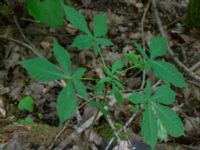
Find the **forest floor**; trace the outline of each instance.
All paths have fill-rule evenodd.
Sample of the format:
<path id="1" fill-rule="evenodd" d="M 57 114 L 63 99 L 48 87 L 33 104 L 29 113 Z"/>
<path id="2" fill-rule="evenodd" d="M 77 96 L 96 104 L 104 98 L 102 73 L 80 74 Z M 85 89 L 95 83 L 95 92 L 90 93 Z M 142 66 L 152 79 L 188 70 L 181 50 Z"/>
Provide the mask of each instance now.
<path id="1" fill-rule="evenodd" d="M 52 60 L 52 42 L 55 37 L 62 46 L 66 47 L 71 54 L 74 67 L 78 66 L 87 67 L 86 77 L 93 77 L 98 76 L 98 72 L 92 71 L 92 68 L 97 68 L 101 71 L 100 58 L 96 58 L 90 51 L 80 51 L 74 48 L 68 48 L 74 38 L 79 32 L 67 22 L 62 28 L 56 29 L 50 28 L 32 19 L 25 10 L 23 4 L 12 2 L 12 8 L 11 10 L 5 2 L 0 1 L 0 149 L 16 150 L 27 149 L 36 149 L 40 150 L 44 149 L 63 148 L 71 150 L 81 150 L 85 143 L 88 131 L 84 129 L 79 136 L 72 137 L 72 135 L 78 127 L 77 126 L 86 122 L 95 114 L 96 109 L 88 107 L 84 101 L 80 101 L 79 108 L 79 114 L 77 118 L 67 122 L 64 128 L 60 127 L 58 118 L 56 114 L 55 103 L 57 95 L 61 88 L 59 84 L 55 82 L 44 84 L 30 78 L 19 62 L 28 58 L 36 57 L 37 56 L 22 43 L 35 47 L 47 58 Z M 145 10 L 148 6 L 148 1 L 143 0 L 120 0 L 116 1 L 106 0 L 95 0 L 88 4 L 74 3 L 73 5 L 83 13 L 90 23 L 93 17 L 100 12 L 106 13 L 109 29 L 108 37 L 112 40 L 114 46 L 106 48 L 102 47 L 102 54 L 107 64 L 111 64 L 116 60 L 122 58 L 126 52 L 136 51 L 132 41 L 135 40 L 139 43 L 143 44 L 147 47 L 150 40 L 153 35 L 160 35 L 159 29 L 151 5 L 147 11 L 146 16 L 142 23 L 142 20 Z M 186 12 L 187 2 L 180 0 L 178 1 L 168 0 L 158 2 L 158 9 L 170 46 L 175 54 L 181 61 L 185 65 L 190 68 L 200 61 L 200 30 L 196 29 L 188 29 L 184 27 L 184 16 Z M 185 135 L 178 138 L 169 137 L 167 142 L 158 142 L 156 150 L 200 150 L 200 82 L 190 77 L 185 71 L 180 68 L 188 85 L 188 90 L 174 89 L 178 94 L 175 102 L 173 108 L 181 117 L 185 126 Z M 96 122 L 92 130 L 90 140 L 89 138 L 90 149 L 98 149 L 103 150 L 113 136 L 112 131 L 102 116 Z M 137 116 L 127 130 L 129 139 L 138 146 L 136 150 L 147 150 L 150 148 L 142 143 L 142 138 L 140 134 L 140 126 L 141 116 Z M 131 117 L 130 106 L 126 101 L 121 109 L 114 105 L 110 113 L 116 125 L 120 127 Z M 142 82 L 142 71 L 132 70 L 123 77 L 123 84 L 130 89 L 139 89 Z M 34 111 L 30 113 L 18 110 L 17 106 L 20 100 L 28 95 L 33 98 L 35 105 Z M 16 121 L 26 117 L 33 118 L 34 123 L 30 124 L 20 124 Z M 170 55 L 164 57 L 179 67 L 173 60 Z M 200 65 L 193 71 L 200 76 Z M 92 82 L 85 82 L 88 87 Z M 121 136 L 126 137 L 123 133 Z M 38 114 L 42 114 L 39 118 Z M 19 41 L 12 41 L 14 39 Z M 89 94 L 92 96 L 89 90 Z"/>

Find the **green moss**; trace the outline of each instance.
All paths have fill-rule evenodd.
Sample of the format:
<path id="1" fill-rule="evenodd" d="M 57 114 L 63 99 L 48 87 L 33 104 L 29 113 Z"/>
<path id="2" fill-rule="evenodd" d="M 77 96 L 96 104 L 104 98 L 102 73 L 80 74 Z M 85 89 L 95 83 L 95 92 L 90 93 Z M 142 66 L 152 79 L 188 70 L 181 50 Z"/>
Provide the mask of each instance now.
<path id="1" fill-rule="evenodd" d="M 95 127 L 95 131 L 99 133 L 101 136 L 107 140 L 111 139 L 114 135 L 112 130 L 108 124 L 106 123 L 105 123 L 101 125 L 96 128 Z M 114 124 L 116 129 L 119 130 L 123 127 L 122 126 L 120 123 L 116 123 Z M 126 138 L 124 133 L 122 132 L 121 131 L 120 135 L 119 135 L 122 140 Z"/>
<path id="2" fill-rule="evenodd" d="M 185 21 L 187 26 L 191 28 L 196 27 L 196 28 L 200 28 L 200 0 L 190 0 L 188 5 L 186 15 L 186 19 Z"/>
<path id="3" fill-rule="evenodd" d="M 31 133 L 27 139 L 27 142 L 29 142 L 36 145 L 40 145 L 47 146 L 55 136 L 57 132 L 57 128 L 55 127 L 51 127 L 47 125 L 43 124 L 35 124 L 31 125 Z"/>

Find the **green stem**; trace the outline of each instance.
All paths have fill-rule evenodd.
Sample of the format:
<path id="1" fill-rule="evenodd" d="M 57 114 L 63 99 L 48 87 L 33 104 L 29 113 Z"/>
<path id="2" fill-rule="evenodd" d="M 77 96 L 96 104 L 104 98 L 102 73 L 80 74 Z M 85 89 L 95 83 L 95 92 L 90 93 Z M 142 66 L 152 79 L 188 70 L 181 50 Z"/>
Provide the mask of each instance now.
<path id="1" fill-rule="evenodd" d="M 100 57 L 103 65 L 105 69 L 106 68 L 108 67 L 106 65 L 104 59 L 101 52 L 100 53 L 100 49 L 99 51 Z"/>
<path id="2" fill-rule="evenodd" d="M 100 79 L 98 78 L 89 78 L 85 77 L 87 78 L 81 78 L 81 80 L 85 80 L 94 81 L 98 81 Z"/>
<path id="3" fill-rule="evenodd" d="M 120 71 L 120 73 L 123 73 L 128 71 L 137 67 L 142 66 L 142 64 L 139 64 L 132 66 L 124 70 Z"/>

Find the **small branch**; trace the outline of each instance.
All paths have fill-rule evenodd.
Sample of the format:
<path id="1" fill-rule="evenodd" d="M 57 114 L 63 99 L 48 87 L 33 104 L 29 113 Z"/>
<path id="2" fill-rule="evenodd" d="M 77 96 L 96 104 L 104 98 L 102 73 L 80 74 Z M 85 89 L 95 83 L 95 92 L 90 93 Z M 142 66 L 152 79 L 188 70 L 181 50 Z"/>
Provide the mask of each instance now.
<path id="1" fill-rule="evenodd" d="M 93 121 L 95 117 L 95 115 L 94 115 L 91 117 L 86 121 L 79 127 L 77 127 L 75 131 L 68 136 L 67 137 L 67 138 L 62 141 L 56 148 L 53 149 L 56 150 L 60 150 L 62 149 L 74 139 L 78 138 L 78 136 L 91 126 Z M 110 97 L 111 99 L 111 101 L 109 103 L 110 106 L 112 106 L 117 102 L 113 99 L 115 98 Z M 101 112 L 99 112 L 96 118 L 96 121 L 100 119 L 103 115 Z"/>
<path id="2" fill-rule="evenodd" d="M 119 134 L 116 129 L 114 124 L 109 114 L 108 113 L 107 117 L 106 117 L 109 124 L 115 136 L 115 137 L 117 140 L 118 145 L 120 145 L 121 140 L 119 136 Z"/>
<path id="3" fill-rule="evenodd" d="M 20 43 L 23 43 L 16 40 L 9 40 L 12 41 L 21 45 L 28 48 L 29 47 L 29 48 L 36 56 L 41 57 L 45 57 L 38 51 L 37 50 L 35 47 L 25 35 L 18 21 L 14 11 L 12 9 L 12 13 L 14 21 L 19 32 L 22 37 L 25 41 L 26 43 L 26 47 L 24 43 L 22 44 Z M 9 1 L 7 0 L 5 0 L 8 5 L 9 6 L 13 9 L 11 6 Z M 8 37 L 7 39 L 9 39 Z M 27 46 L 28 44 L 29 46 Z"/>
<path id="4" fill-rule="evenodd" d="M 141 23 L 141 27 L 142 41 L 142 45 L 144 49 L 146 49 L 145 46 L 145 42 L 144 27 L 144 23 L 146 16 L 147 13 L 149 9 L 151 2 L 151 0 L 149 0 L 144 12 L 142 18 Z M 141 83 L 140 89 L 143 89 L 145 84 L 146 74 L 145 68 L 143 71 L 142 81 L 142 85 Z"/>
<path id="5" fill-rule="evenodd" d="M 200 67 L 200 61 L 198 62 L 191 67 L 190 70 L 190 71 L 194 71 L 198 68 Z"/>
<path id="6" fill-rule="evenodd" d="M 197 75 L 184 65 L 175 55 L 172 49 L 170 47 L 168 42 L 167 45 L 168 51 L 170 55 L 177 65 L 183 69 L 188 75 L 189 76 L 192 78 L 196 79 L 196 80 L 200 81 L 200 76 Z M 167 39 L 167 37 L 163 28 L 161 20 L 159 16 L 159 14 L 157 8 L 156 0 L 152 0 L 152 4 L 154 13 L 157 23 L 158 26 L 160 31 L 161 35 Z"/>
<path id="7" fill-rule="evenodd" d="M 85 145 L 84 150 L 88 150 L 88 147 L 90 139 L 91 132 L 96 120 L 99 113 L 99 111 L 98 109 L 95 115 L 94 119 L 89 129 L 88 135 L 86 140 L 87 140 Z"/>
<path id="8" fill-rule="evenodd" d="M 8 38 L 3 36 L 0 36 L 0 39 L 8 41 L 13 42 L 22 46 L 32 51 L 36 56 L 41 57 L 42 57 L 41 54 L 36 51 L 34 50 L 36 49 L 34 49 L 30 46 L 27 44 L 23 42 L 12 38 Z"/>
<path id="9" fill-rule="evenodd" d="M 134 113 L 133 114 L 125 124 L 121 129 L 117 132 L 118 134 L 124 130 L 130 125 L 133 120 L 139 113 L 138 111 Z M 105 149 L 106 150 L 108 150 L 113 142 L 115 138 L 114 136 L 109 142 Z"/>
<path id="10" fill-rule="evenodd" d="M 142 17 L 141 24 L 141 30 L 142 40 L 142 44 L 143 48 L 145 48 L 145 44 L 144 31 L 144 20 L 145 22 L 146 15 L 149 9 L 151 2 L 151 0 L 149 0 L 144 12 Z"/>

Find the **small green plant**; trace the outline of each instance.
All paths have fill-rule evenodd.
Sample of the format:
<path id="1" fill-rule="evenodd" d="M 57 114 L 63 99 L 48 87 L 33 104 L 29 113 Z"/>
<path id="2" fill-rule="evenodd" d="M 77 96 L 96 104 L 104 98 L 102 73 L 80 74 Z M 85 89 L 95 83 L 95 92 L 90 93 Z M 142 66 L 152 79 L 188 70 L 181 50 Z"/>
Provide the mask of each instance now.
<path id="1" fill-rule="evenodd" d="M 66 85 L 60 93 L 58 97 L 56 107 L 60 122 L 63 123 L 68 119 L 75 115 L 77 106 L 77 97 L 75 91 L 77 91 L 82 98 L 87 100 L 88 99 L 88 95 L 86 91 L 86 89 L 84 85 L 80 79 L 81 79 L 85 71 L 85 69 L 83 68 L 79 68 L 74 71 L 74 73 L 72 73 L 71 68 L 71 62 L 69 53 L 55 40 L 54 43 L 53 47 L 54 53 L 53 53 L 56 59 L 59 64 L 59 67 L 51 63 L 51 62 L 44 58 L 35 58 L 27 60 L 22 62 L 22 64 L 26 69 L 30 75 L 31 76 L 39 81 L 44 82 L 46 82 L 58 80 L 64 80 L 66 81 Z"/>
<path id="2" fill-rule="evenodd" d="M 182 75 L 173 64 L 170 63 L 165 61 L 161 61 L 157 59 L 156 58 L 160 56 L 164 56 L 167 52 L 167 48 L 166 39 L 159 37 L 154 37 L 151 39 L 150 46 L 150 57 L 148 56 L 146 52 L 140 45 L 135 42 L 134 43 L 137 49 L 143 57 L 145 62 L 145 68 L 148 73 L 152 68 L 156 77 L 162 80 L 166 83 L 169 83 L 177 87 L 184 88 L 182 87 L 186 87 L 186 84 Z"/>
<path id="3" fill-rule="evenodd" d="M 173 103 L 175 99 L 176 93 L 171 89 L 171 85 L 181 88 L 187 87 L 182 75 L 174 65 L 158 58 L 167 54 L 167 40 L 160 37 L 153 37 L 150 42 L 150 55 L 147 54 L 145 49 L 135 42 L 134 43 L 141 56 L 134 54 L 136 53 L 125 54 L 125 59 L 132 62 L 133 66 L 124 70 L 121 70 L 125 67 L 123 60 L 118 60 L 109 68 L 105 63 L 102 55 L 100 55 L 102 62 L 105 75 L 102 79 L 98 80 L 96 85 L 93 85 L 96 94 L 104 97 L 112 93 L 115 97 L 116 101 L 119 106 L 122 106 L 123 100 L 121 90 L 125 89 L 120 80 L 120 75 L 126 71 L 134 68 L 140 70 L 145 69 L 147 73 L 151 71 L 156 77 L 164 82 L 164 83 L 154 89 L 151 84 L 152 81 L 146 80 L 146 86 L 144 91 L 138 92 L 133 92 L 127 99 L 133 104 L 133 108 L 144 110 L 143 113 L 143 117 L 141 125 L 141 132 L 146 142 L 147 142 L 153 150 L 158 139 L 165 140 L 166 142 L 168 134 L 175 137 L 180 136 L 184 134 L 184 128 L 183 124 L 175 111 L 166 106 Z M 21 63 L 30 76 L 42 82 L 46 82 L 58 80 L 63 80 L 66 82 L 66 86 L 61 91 L 58 96 L 56 104 L 57 113 L 61 124 L 75 115 L 77 107 L 77 92 L 83 99 L 87 100 L 88 98 L 87 90 L 82 81 L 85 70 L 84 68 L 78 68 L 73 72 L 71 68 L 71 62 L 69 53 L 54 39 L 53 49 L 54 55 L 59 65 L 58 66 L 52 63 L 45 58 L 35 58 L 26 60 Z M 93 33 L 89 28 L 84 16 L 73 8 L 65 5 L 61 4 L 67 19 L 68 19 L 73 26 L 84 33 L 76 37 L 71 46 L 81 49 L 87 49 L 92 47 L 95 55 L 101 54 L 100 50 L 100 46 L 110 46 L 114 44 L 106 37 L 108 30 L 105 14 L 100 14 L 94 17 L 93 22 Z M 96 107 L 106 116 L 108 112 L 107 108 L 111 107 L 106 101 L 100 101 L 97 97 L 96 101 L 89 102 L 89 106 Z M 108 87 L 112 89 L 108 94 Z M 57 20 L 52 17 L 53 22 Z"/>
<path id="4" fill-rule="evenodd" d="M 134 104 L 141 104 L 144 109 L 143 117 L 141 125 L 141 131 L 144 138 L 147 143 L 151 145 L 152 149 L 154 147 L 157 141 L 158 137 L 158 132 L 165 131 L 170 135 L 176 137 L 183 135 L 184 127 L 180 119 L 176 113 L 171 109 L 165 106 L 166 105 L 172 104 L 174 102 L 176 93 L 172 90 L 171 90 L 169 86 L 165 85 L 159 86 L 153 93 L 152 91 L 150 82 L 148 81 L 144 92 L 136 92 L 130 95 L 127 99 L 133 103 Z M 158 128 L 158 124 L 157 122 L 159 119 L 159 127 L 163 127 L 161 131 L 161 128 Z"/>
<path id="5" fill-rule="evenodd" d="M 20 100 L 19 104 L 18 105 L 18 109 L 22 111 L 25 110 L 31 112 L 33 112 L 34 106 L 34 102 L 32 98 L 33 97 L 28 96 Z"/>
<path id="6" fill-rule="evenodd" d="M 98 55 L 99 51 L 99 46 L 112 46 L 113 44 L 109 39 L 105 38 L 106 35 L 108 31 L 108 27 L 107 27 L 105 14 L 100 14 L 94 17 L 93 22 L 93 34 L 90 30 L 87 24 L 85 17 L 74 9 L 74 8 L 66 6 L 64 6 L 64 10 L 68 20 L 71 22 L 74 27 L 85 33 L 80 35 L 75 38 L 71 46 L 74 47 L 76 47 L 80 49 L 87 49 L 91 47 L 93 47 L 93 50 L 96 55 Z"/>
<path id="7" fill-rule="evenodd" d="M 31 98 L 33 97 L 27 96 L 23 98 L 23 100 L 22 98 L 18 104 L 18 106 L 17 106 L 20 111 L 29 111 L 27 112 L 32 113 L 34 109 L 34 100 Z M 27 124 L 33 124 L 34 120 L 33 122 L 33 118 L 29 117 L 27 117 L 23 119 L 18 119 L 17 121 L 18 123 Z M 38 113 L 38 119 L 40 119 L 41 121 L 42 117 L 43 117 L 41 113 Z"/>

